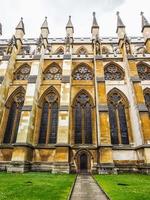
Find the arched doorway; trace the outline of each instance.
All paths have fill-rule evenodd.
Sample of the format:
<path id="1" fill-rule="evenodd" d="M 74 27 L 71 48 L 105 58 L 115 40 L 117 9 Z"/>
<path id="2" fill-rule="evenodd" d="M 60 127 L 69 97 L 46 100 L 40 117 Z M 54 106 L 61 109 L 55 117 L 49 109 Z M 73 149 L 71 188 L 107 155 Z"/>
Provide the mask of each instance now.
<path id="1" fill-rule="evenodd" d="M 88 171 L 88 157 L 86 153 L 82 153 L 80 156 L 80 173 L 87 173 Z"/>

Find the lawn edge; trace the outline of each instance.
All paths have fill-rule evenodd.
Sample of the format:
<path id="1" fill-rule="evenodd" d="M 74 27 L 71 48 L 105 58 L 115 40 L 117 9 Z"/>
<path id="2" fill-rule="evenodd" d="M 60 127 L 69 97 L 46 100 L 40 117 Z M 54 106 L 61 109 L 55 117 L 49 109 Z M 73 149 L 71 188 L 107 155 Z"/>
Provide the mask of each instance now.
<path id="1" fill-rule="evenodd" d="M 67 200 L 70 200 L 74 189 L 77 178 L 78 174 L 77 176 L 76 174 L 74 182 L 72 184 L 69 194 L 67 198 Z"/>
<path id="2" fill-rule="evenodd" d="M 108 200 L 112 200 L 109 196 L 100 185 L 97 181 L 95 177 L 94 176 L 93 174 L 92 177 L 93 178 L 95 182 L 102 191 L 106 196 Z"/>

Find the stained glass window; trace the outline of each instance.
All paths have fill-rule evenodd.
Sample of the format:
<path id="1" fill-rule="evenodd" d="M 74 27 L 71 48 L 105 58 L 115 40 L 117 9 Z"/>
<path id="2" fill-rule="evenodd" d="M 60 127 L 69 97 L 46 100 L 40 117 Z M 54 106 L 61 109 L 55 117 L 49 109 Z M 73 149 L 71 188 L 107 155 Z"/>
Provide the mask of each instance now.
<path id="1" fill-rule="evenodd" d="M 61 80 L 62 78 L 62 71 L 60 67 L 56 64 L 51 64 L 53 65 L 50 65 L 46 71 L 45 71 L 43 75 L 44 75 L 44 80 Z"/>
<path id="2" fill-rule="evenodd" d="M 150 80 L 150 66 L 149 65 L 144 63 L 141 63 L 137 65 L 137 69 L 140 79 L 145 80 Z"/>
<path id="3" fill-rule="evenodd" d="M 24 94 L 22 93 L 21 93 L 17 94 L 17 95 L 13 97 L 9 110 L 8 119 L 7 118 L 7 123 L 4 135 L 3 143 L 15 143 L 16 141 L 19 125 L 21 114 L 21 110 L 23 105 L 24 99 Z"/>
<path id="4" fill-rule="evenodd" d="M 41 121 L 40 127 L 39 140 L 39 144 L 55 144 L 57 140 L 57 136 L 58 120 L 58 113 L 59 109 L 58 104 L 58 97 L 55 91 L 51 90 L 50 93 L 49 93 L 45 96 L 42 110 Z"/>
<path id="5" fill-rule="evenodd" d="M 30 66 L 26 64 L 25 64 L 19 68 L 15 73 L 15 80 L 28 80 L 28 78 L 30 74 Z"/>
<path id="6" fill-rule="evenodd" d="M 74 112 L 73 112 L 75 116 L 74 115 L 75 133 L 75 144 L 92 144 L 92 107 L 91 103 L 90 98 L 85 92 L 81 92 L 76 98 L 75 104 L 74 107 Z"/>
<path id="7" fill-rule="evenodd" d="M 109 114 L 110 130 L 111 136 L 111 140 L 112 144 L 120 144 L 118 143 L 125 144 L 129 144 L 128 132 L 127 121 L 126 114 L 126 110 L 125 108 L 127 100 L 124 99 L 126 98 L 122 96 L 118 89 L 113 89 L 108 95 L 108 100 Z M 119 142 L 119 134 L 121 139 Z"/>
<path id="8" fill-rule="evenodd" d="M 144 93 L 145 103 L 148 109 L 150 115 L 150 88 L 146 88 L 144 91 Z"/>
<path id="9" fill-rule="evenodd" d="M 88 67 L 84 64 L 80 64 L 74 71 L 72 75 L 74 81 L 75 80 L 92 80 L 93 78 L 93 74 L 89 67 Z"/>
<path id="10" fill-rule="evenodd" d="M 105 68 L 104 70 L 105 80 L 123 80 L 124 78 L 124 73 L 122 69 L 114 64 L 108 64 Z"/>

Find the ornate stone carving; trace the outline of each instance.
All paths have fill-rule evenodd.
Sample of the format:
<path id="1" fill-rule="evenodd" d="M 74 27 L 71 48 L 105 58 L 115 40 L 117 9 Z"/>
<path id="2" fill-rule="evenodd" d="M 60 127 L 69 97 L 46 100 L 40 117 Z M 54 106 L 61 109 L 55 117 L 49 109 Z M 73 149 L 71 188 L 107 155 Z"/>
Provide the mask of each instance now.
<path id="1" fill-rule="evenodd" d="M 30 66 L 26 64 L 23 65 L 23 66 L 18 69 L 15 73 L 15 80 L 28 80 L 28 79 L 30 72 Z"/>
<path id="2" fill-rule="evenodd" d="M 123 80 L 124 78 L 124 74 L 123 70 L 122 70 L 117 66 L 114 64 L 109 64 L 111 65 L 107 65 L 104 70 L 105 78 L 105 80 Z"/>
<path id="3" fill-rule="evenodd" d="M 148 65 L 144 63 L 141 63 L 137 65 L 137 68 L 139 76 L 142 80 L 150 80 L 150 66 L 148 66 Z"/>
<path id="4" fill-rule="evenodd" d="M 58 65 L 54 64 L 50 66 L 44 73 L 44 80 L 61 80 L 62 78 L 62 71 L 60 67 Z"/>
<path id="5" fill-rule="evenodd" d="M 93 73 L 92 72 L 86 65 L 82 64 L 78 66 L 74 71 L 72 76 L 74 80 L 92 80 L 93 78 Z"/>

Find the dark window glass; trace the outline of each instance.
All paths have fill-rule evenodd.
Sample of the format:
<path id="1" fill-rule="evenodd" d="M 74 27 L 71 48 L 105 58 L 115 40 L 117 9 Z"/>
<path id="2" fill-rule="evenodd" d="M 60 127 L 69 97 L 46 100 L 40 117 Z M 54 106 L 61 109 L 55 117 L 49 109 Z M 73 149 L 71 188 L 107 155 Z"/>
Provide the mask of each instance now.
<path id="1" fill-rule="evenodd" d="M 118 135 L 117 121 L 116 114 L 115 106 L 112 104 L 110 104 L 109 107 L 109 117 L 110 125 L 111 139 L 112 144 L 119 144 Z"/>
<path id="2" fill-rule="evenodd" d="M 85 141 L 86 144 L 92 144 L 92 126 L 91 111 L 91 107 L 89 103 L 87 103 L 85 108 L 84 111 L 84 119 L 85 117 L 84 126 Z"/>
<path id="3" fill-rule="evenodd" d="M 51 108 L 50 125 L 50 132 L 49 143 L 52 144 L 56 143 L 57 134 L 58 120 L 58 104 L 59 103 L 56 102 L 52 103 Z"/>
<path id="4" fill-rule="evenodd" d="M 4 143 L 11 143 L 11 139 L 13 128 L 14 123 L 15 119 L 16 111 L 17 107 L 15 102 L 13 102 L 11 107 L 9 111 L 9 114 L 7 124 L 5 133 L 4 138 L 3 144 Z"/>
<path id="5" fill-rule="evenodd" d="M 129 144 L 128 136 L 128 132 L 126 120 L 125 109 L 123 104 L 122 106 L 121 102 L 118 106 L 118 110 L 119 118 L 120 128 L 121 134 L 122 144 Z"/>
<path id="6" fill-rule="evenodd" d="M 81 144 L 82 142 L 82 112 L 80 104 L 78 103 L 75 108 L 75 143 L 77 144 Z"/>
<path id="7" fill-rule="evenodd" d="M 48 106 L 49 107 L 47 102 L 44 102 L 42 112 L 41 120 L 40 133 L 39 140 L 39 144 L 45 144 L 46 142 L 47 129 L 48 119 L 48 108 L 49 110 Z"/>

